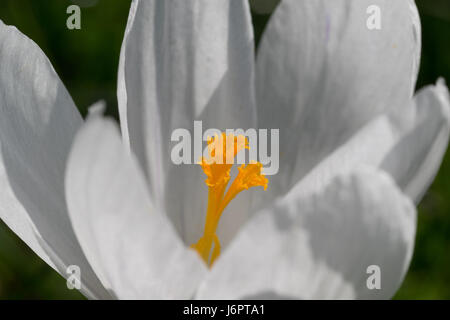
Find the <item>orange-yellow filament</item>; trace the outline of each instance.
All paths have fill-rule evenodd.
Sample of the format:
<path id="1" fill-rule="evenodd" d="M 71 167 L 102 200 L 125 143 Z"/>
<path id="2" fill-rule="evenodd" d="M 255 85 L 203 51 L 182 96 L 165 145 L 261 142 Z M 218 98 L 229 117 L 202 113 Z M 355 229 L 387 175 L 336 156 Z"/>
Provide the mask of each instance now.
<path id="1" fill-rule="evenodd" d="M 211 266 L 220 254 L 221 247 L 216 232 L 221 215 L 229 203 L 242 191 L 257 186 L 262 186 L 266 191 L 268 184 L 268 180 L 261 172 L 262 168 L 262 164 L 257 162 L 251 163 L 247 165 L 243 165 L 239 168 L 239 172 L 235 179 L 226 192 L 226 189 L 230 179 L 230 171 L 234 163 L 234 159 L 241 150 L 248 149 L 248 140 L 242 135 L 236 136 L 231 134 L 227 135 L 224 133 L 208 140 L 208 150 L 209 156 L 201 159 L 200 164 L 207 177 L 205 182 L 209 189 L 208 202 L 204 232 L 201 238 L 194 244 L 190 246 L 196 250 L 208 266 Z"/>

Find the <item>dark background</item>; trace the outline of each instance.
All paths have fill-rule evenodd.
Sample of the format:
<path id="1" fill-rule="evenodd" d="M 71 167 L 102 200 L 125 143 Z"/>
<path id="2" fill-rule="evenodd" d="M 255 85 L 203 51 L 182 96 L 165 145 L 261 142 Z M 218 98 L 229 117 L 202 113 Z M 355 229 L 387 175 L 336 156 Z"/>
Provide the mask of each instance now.
<path id="1" fill-rule="evenodd" d="M 91 104 L 101 99 L 107 102 L 109 114 L 117 117 L 116 84 L 119 54 L 127 19 L 130 0 L 76 0 L 82 7 L 82 29 L 70 31 L 66 27 L 66 9 L 72 2 L 68 0 L 0 0 L 0 19 L 7 24 L 14 25 L 26 35 L 35 41 L 47 55 L 66 86 L 83 115 Z M 450 299 L 450 160 L 448 154 L 436 180 L 419 207 L 418 232 L 413 260 L 405 281 L 395 297 L 399 299 Z M 16 236 L 0 221 L 0 299 L 82 299 L 82 295 L 74 290 L 68 290 L 64 279 L 42 261 Z M 450 0 L 418 0 L 417 4 L 421 15 L 423 31 L 423 55 L 418 87 L 434 83 L 438 77 L 444 77 L 450 84 Z M 269 17 L 253 14 L 257 38 L 259 38 Z"/>

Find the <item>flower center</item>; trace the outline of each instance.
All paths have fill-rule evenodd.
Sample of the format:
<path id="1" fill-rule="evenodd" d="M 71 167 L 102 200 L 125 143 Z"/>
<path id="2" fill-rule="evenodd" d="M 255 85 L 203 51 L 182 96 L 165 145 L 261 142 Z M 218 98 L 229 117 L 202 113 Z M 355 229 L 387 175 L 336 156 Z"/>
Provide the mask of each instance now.
<path id="1" fill-rule="evenodd" d="M 208 139 L 208 157 L 202 157 L 200 164 L 207 177 L 205 182 L 209 189 L 208 202 L 204 232 L 202 236 L 197 243 L 191 245 L 200 255 L 207 265 L 211 267 L 214 262 L 220 254 L 221 247 L 216 232 L 221 215 L 229 203 L 242 191 L 257 186 L 262 186 L 266 191 L 268 184 L 268 179 L 261 173 L 262 167 L 262 163 L 256 162 L 241 166 L 235 179 L 227 191 L 226 189 L 230 179 L 230 171 L 234 163 L 234 159 L 241 150 L 248 149 L 248 141 L 244 135 L 222 134 Z"/>

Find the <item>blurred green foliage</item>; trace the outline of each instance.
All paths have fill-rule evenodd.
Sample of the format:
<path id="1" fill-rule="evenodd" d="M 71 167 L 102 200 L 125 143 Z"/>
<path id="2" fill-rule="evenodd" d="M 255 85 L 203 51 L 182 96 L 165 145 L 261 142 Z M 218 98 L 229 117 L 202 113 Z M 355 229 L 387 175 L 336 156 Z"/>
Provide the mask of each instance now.
<path id="1" fill-rule="evenodd" d="M 109 114 L 117 118 L 116 83 L 119 53 L 127 18 L 130 0 L 81 0 L 73 1 L 85 6 L 82 10 L 82 29 L 73 31 L 66 29 L 66 8 L 73 2 L 68 0 L 0 0 L 0 19 L 6 23 L 17 26 L 21 31 L 36 42 L 45 52 L 68 89 L 83 115 L 91 104 L 102 99 L 107 102 Z M 420 205 L 416 246 L 412 263 L 404 283 L 395 297 L 399 299 L 450 299 L 450 214 L 450 202 L 448 190 L 450 190 L 450 155 L 447 155 L 438 177 Z M 67 289 L 65 280 L 43 262 L 0 221 L 0 299 L 83 299 L 77 291 Z M 418 83 L 418 88 L 435 82 L 438 77 L 444 77 L 450 84 L 450 0 L 421 0 L 417 2 L 421 16 L 423 29 L 423 50 L 421 71 Z M 259 39 L 269 16 L 253 15 L 257 39 Z"/>

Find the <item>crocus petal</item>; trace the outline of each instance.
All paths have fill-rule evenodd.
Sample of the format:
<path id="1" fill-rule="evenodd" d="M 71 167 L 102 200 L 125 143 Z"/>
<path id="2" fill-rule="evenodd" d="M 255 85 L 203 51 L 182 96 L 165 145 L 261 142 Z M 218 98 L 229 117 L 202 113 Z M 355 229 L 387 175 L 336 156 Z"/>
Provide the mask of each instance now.
<path id="1" fill-rule="evenodd" d="M 354 168 L 362 165 L 376 167 L 380 167 L 387 154 L 391 151 L 399 140 L 402 134 L 389 116 L 385 115 L 381 115 L 370 122 L 361 129 L 350 139 L 343 145 L 338 148 L 331 154 L 319 163 L 289 191 L 302 195 L 306 195 L 315 192 L 319 192 L 335 178 L 340 175 L 348 174 L 354 170 Z"/>
<path id="2" fill-rule="evenodd" d="M 271 179 L 271 191 L 277 195 L 282 194 L 308 173 L 316 164 L 345 142 L 362 127 L 377 116 L 387 112 L 403 115 L 409 106 L 417 74 L 418 59 L 420 51 L 420 26 L 416 15 L 415 4 L 411 1 L 371 0 L 319 0 L 315 1 L 293 0 L 283 0 L 273 15 L 261 42 L 257 60 L 256 75 L 256 96 L 258 107 L 258 127 L 280 129 L 280 173 Z M 367 25 L 380 8 L 381 30 L 370 30 Z"/>
<path id="3" fill-rule="evenodd" d="M 3 159 L 1 153 L 1 145 L 0 147 L 0 217 L 12 231 L 20 237 L 37 255 L 53 268 L 56 269 L 56 267 L 40 244 L 42 240 L 36 239 L 39 235 L 34 229 L 34 225 L 30 219 L 25 209 L 15 196 L 8 179 L 3 162 Z"/>
<path id="4" fill-rule="evenodd" d="M 408 197 L 404 196 L 389 176 L 383 172 L 368 168 L 361 168 L 349 175 L 338 177 L 320 192 L 304 197 L 292 193 L 271 208 L 258 213 L 239 234 L 213 266 L 198 292 L 198 298 L 218 299 L 280 297 L 307 299 L 346 299 L 350 298 L 365 299 L 382 299 L 392 297 L 401 283 L 410 261 L 414 243 L 416 220 L 416 212 L 413 204 Z M 373 273 L 371 266 L 379 266 L 381 285 L 380 289 L 369 290 L 366 282 L 371 282 L 369 271 Z"/>
<path id="5" fill-rule="evenodd" d="M 66 160 L 74 134 L 81 124 L 82 119 L 71 98 L 48 60 L 37 45 L 13 27 L 5 26 L 0 20 L 0 139 L 2 162 L 9 184 L 9 188 L 3 175 L 1 182 L 6 189 L 1 190 L 7 194 L 13 192 L 20 205 L 14 202 L 11 194 L 10 198 L 14 212 L 0 211 L 1 217 L 46 261 L 51 260 L 50 266 L 56 267 L 58 272 L 67 277 L 67 266 L 77 265 L 83 270 L 82 277 L 84 285 L 81 290 L 90 298 L 109 297 L 90 267 L 77 241 L 67 214 L 64 192 L 64 173 Z M 37 240 L 46 253 L 44 256 L 33 239 Z M 17 225 L 26 221 L 30 224 L 18 230 Z M 37 233 L 31 236 L 32 231 Z"/>
<path id="6" fill-rule="evenodd" d="M 349 172 L 356 166 L 363 165 L 378 167 L 388 172 L 395 180 L 404 193 L 410 196 L 415 203 L 419 202 L 433 180 L 441 164 L 448 145 L 449 131 L 449 107 L 448 89 L 441 80 L 436 86 L 429 86 L 420 91 L 411 103 L 410 109 L 407 115 L 409 124 L 405 127 L 400 125 L 393 116 L 383 115 L 373 120 L 359 131 L 353 137 L 318 164 L 300 181 L 293 187 L 300 193 L 307 193 L 319 190 L 338 174 Z"/>
<path id="7" fill-rule="evenodd" d="M 178 237 L 169 220 L 163 215 L 156 212 L 149 195 L 144 175 L 133 155 L 129 154 L 122 143 L 117 127 L 112 120 L 105 120 L 97 114 L 93 114 L 76 137 L 69 159 L 66 180 L 67 200 L 71 219 L 77 236 L 86 255 L 105 286 L 121 299 L 187 299 L 192 297 L 197 286 L 207 269 L 195 251 L 187 248 Z"/>
<path id="8" fill-rule="evenodd" d="M 424 194 L 434 179 L 441 164 L 448 146 L 450 127 L 450 113 L 449 90 L 442 79 L 436 86 L 430 86 L 423 89 L 418 93 L 414 100 L 416 117 L 415 115 L 414 127 L 406 134 L 401 139 L 385 158 L 381 166 L 385 170 L 391 174 L 401 188 L 407 194 L 417 203 L 421 200 Z"/>
<path id="9" fill-rule="evenodd" d="M 129 136 L 132 151 L 136 154 L 148 178 L 151 193 L 155 206 L 167 212 L 184 239 L 194 239 L 201 234 L 202 220 L 201 212 L 205 212 L 207 195 L 203 182 L 204 178 L 200 168 L 187 166 L 177 167 L 171 163 L 171 136 L 174 129 L 185 128 L 192 132 L 194 120 L 202 120 L 204 129 L 247 128 L 255 126 L 254 89 L 254 47 L 250 11 L 247 1 L 211 0 L 140 1 L 135 0 L 132 4 L 122 49 L 118 88 L 120 115 L 125 137 Z M 200 160 L 192 155 L 193 164 Z"/>

